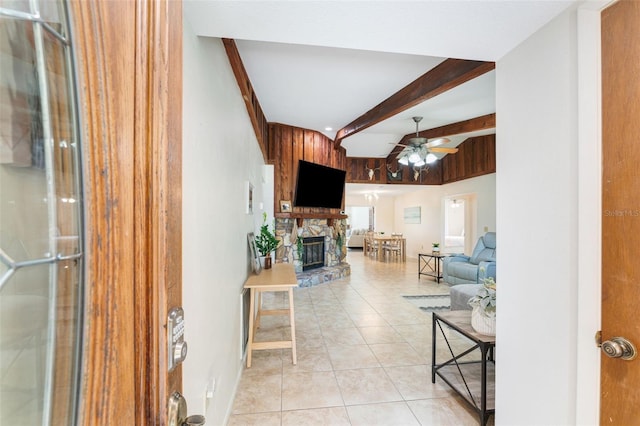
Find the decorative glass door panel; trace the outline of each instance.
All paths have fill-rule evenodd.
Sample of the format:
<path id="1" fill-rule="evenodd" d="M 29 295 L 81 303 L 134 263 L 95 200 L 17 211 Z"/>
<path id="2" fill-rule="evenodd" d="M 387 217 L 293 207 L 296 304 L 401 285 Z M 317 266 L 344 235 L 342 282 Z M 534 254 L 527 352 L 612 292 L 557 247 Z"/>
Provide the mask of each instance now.
<path id="1" fill-rule="evenodd" d="M 82 321 L 83 267 L 83 247 L 81 170 L 71 45 L 66 4 L 61 1 L 44 1 L 32 0 L 12 1 L 0 0 L 0 424 L 59 425 L 74 424 L 78 391 Z"/>

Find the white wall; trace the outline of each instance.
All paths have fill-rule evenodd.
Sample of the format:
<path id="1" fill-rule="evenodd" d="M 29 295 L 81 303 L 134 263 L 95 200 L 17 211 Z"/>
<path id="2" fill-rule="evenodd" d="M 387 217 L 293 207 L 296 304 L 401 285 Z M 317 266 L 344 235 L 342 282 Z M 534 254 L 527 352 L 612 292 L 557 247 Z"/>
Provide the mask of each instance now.
<path id="1" fill-rule="evenodd" d="M 183 368 L 183 392 L 188 402 L 190 414 L 201 413 L 207 417 L 207 424 L 218 425 L 223 424 L 231 406 L 242 365 L 240 350 L 240 294 L 249 266 L 246 234 L 251 231 L 256 231 L 261 220 L 260 203 L 272 210 L 273 195 L 266 194 L 263 185 L 269 185 L 270 171 L 266 168 L 221 40 L 196 37 L 186 19 L 184 25 L 183 191 L 183 306 L 185 310 L 185 337 L 190 348 Z M 255 187 L 254 215 L 245 214 L 245 181 L 251 181 Z M 216 380 L 214 397 L 210 402 L 208 410 L 204 411 L 204 393 L 211 378 Z"/>
<path id="2" fill-rule="evenodd" d="M 479 238 L 487 231 L 496 231 L 496 174 L 494 173 L 449 184 L 442 186 L 443 190 L 442 197 L 467 196 L 465 195 L 475 194 L 475 208 L 471 213 L 474 218 L 474 222 L 471 229 L 465 230 L 471 233 L 472 249 Z"/>
<path id="3" fill-rule="evenodd" d="M 394 224 L 395 214 L 394 208 L 395 200 L 393 197 L 385 196 L 381 196 L 380 199 L 374 202 L 375 212 L 375 231 L 389 234 L 393 232 L 401 232 L 396 229 Z"/>
<path id="4" fill-rule="evenodd" d="M 571 9 L 552 21 L 496 63 L 497 143 L 497 209 L 498 261 L 500 266 L 499 305 L 497 330 L 496 425 L 576 424 L 577 295 L 578 167 L 577 112 L 577 28 L 576 11 Z"/>
<path id="5" fill-rule="evenodd" d="M 396 197 L 395 208 L 395 223 L 394 227 L 397 232 L 402 232 L 406 240 L 407 257 L 417 258 L 419 252 L 431 251 L 432 243 L 441 241 L 441 230 L 443 222 L 440 206 L 441 202 L 442 186 L 427 186 L 416 191 L 400 195 Z M 420 207 L 421 211 L 421 219 L 420 224 L 404 224 L 404 209 L 410 207 Z"/>
<path id="6" fill-rule="evenodd" d="M 482 176 L 440 186 L 427 186 L 412 192 L 396 196 L 394 208 L 394 232 L 402 232 L 407 240 L 407 256 L 417 258 L 419 252 L 430 249 L 433 242 L 444 242 L 444 220 L 445 210 L 444 201 L 446 197 L 472 194 L 475 198 L 476 202 L 471 215 L 475 219 L 467 231 L 470 235 L 471 250 L 484 231 L 485 225 L 489 231 L 496 231 L 496 173 Z M 421 224 L 404 224 L 404 208 L 421 206 Z"/>

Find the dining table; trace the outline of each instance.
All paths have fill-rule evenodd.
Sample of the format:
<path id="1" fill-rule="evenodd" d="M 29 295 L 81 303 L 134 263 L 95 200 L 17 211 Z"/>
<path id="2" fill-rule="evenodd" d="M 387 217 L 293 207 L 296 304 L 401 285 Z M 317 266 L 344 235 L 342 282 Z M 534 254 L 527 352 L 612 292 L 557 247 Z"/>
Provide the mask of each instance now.
<path id="1" fill-rule="evenodd" d="M 400 252 L 400 258 L 402 262 L 406 261 L 406 238 L 391 235 L 377 234 L 369 239 L 365 238 L 363 251 L 366 255 L 374 248 L 369 246 L 372 245 L 376 248 L 376 259 L 380 261 L 384 260 L 384 256 L 383 249 L 384 243 L 391 243 L 399 241 L 401 249 Z"/>

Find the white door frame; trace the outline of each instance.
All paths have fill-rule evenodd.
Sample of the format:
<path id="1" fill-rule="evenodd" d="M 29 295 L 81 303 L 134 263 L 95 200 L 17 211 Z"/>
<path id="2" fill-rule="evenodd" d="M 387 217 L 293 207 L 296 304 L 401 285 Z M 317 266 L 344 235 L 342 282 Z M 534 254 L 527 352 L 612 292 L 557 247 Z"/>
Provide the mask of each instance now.
<path id="1" fill-rule="evenodd" d="M 602 165 L 601 84 L 601 11 L 612 2 L 602 0 L 586 3 L 580 6 L 577 13 L 578 67 L 578 218 L 578 271 L 577 312 L 576 395 L 576 424 L 599 424 L 600 389 L 600 352 L 595 343 L 594 337 L 601 324 L 601 221 Z"/>

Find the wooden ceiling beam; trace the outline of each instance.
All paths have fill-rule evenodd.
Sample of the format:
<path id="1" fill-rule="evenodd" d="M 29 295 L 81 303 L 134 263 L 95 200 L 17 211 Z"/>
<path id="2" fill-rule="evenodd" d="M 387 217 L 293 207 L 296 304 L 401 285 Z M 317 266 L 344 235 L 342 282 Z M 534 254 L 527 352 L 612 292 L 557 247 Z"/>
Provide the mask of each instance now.
<path id="1" fill-rule="evenodd" d="M 447 59 L 394 94 L 338 131 L 334 143 L 336 147 L 340 146 L 341 142 L 345 137 L 350 136 L 389 118 L 403 111 L 427 100 L 494 69 L 496 63 L 455 59 Z"/>
<path id="2" fill-rule="evenodd" d="M 223 38 L 222 41 L 224 46 L 243 99 L 259 145 L 264 157 L 265 161 L 269 160 L 267 147 L 268 137 L 268 123 L 253 88 L 245 68 L 234 40 L 232 39 Z"/>
<path id="3" fill-rule="evenodd" d="M 434 138 L 445 137 L 454 135 L 495 128 L 496 124 L 496 115 L 494 113 L 477 117 L 471 119 L 421 131 L 419 133 L 419 137 L 423 137 L 429 139 Z M 399 153 L 403 151 L 404 147 L 400 145 L 396 145 L 387 157 L 387 162 L 393 161 Z M 409 139 L 416 136 L 415 133 L 408 133 L 397 144 L 407 144 Z"/>

